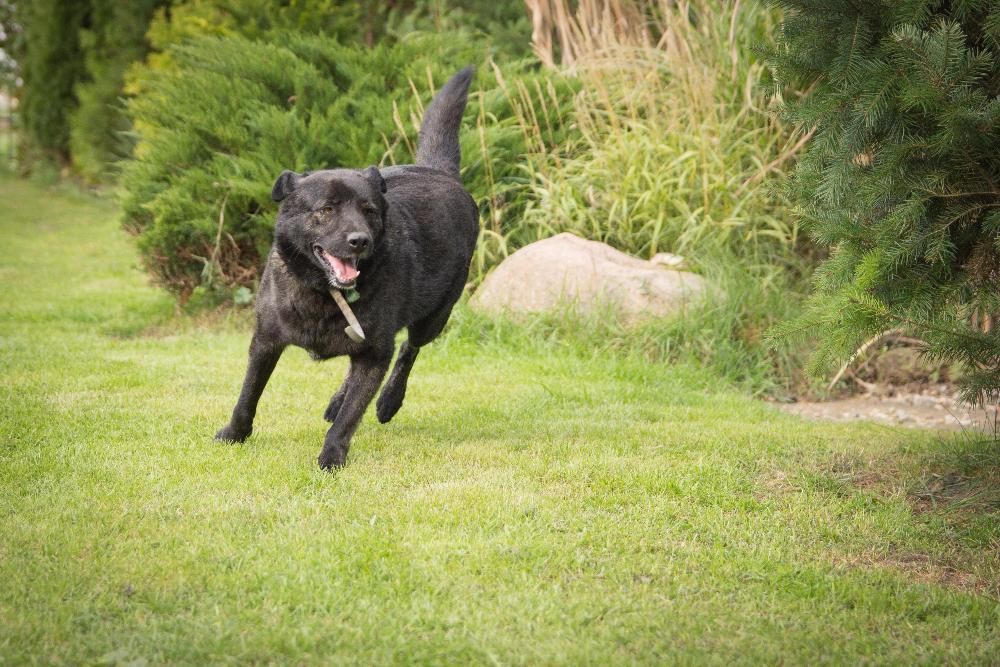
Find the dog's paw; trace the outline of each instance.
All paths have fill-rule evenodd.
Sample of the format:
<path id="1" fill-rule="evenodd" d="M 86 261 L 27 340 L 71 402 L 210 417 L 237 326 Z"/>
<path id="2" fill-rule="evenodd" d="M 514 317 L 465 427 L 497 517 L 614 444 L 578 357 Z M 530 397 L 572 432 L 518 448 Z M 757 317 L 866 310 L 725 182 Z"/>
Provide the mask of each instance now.
<path id="1" fill-rule="evenodd" d="M 324 470 L 330 470 L 343 467 L 346 462 L 346 451 L 339 449 L 330 449 L 324 448 L 318 458 L 319 467 Z"/>
<path id="2" fill-rule="evenodd" d="M 222 442 L 231 442 L 240 443 L 245 441 L 250 435 L 252 431 L 252 427 L 238 428 L 231 424 L 228 424 L 215 434 L 214 440 Z"/>

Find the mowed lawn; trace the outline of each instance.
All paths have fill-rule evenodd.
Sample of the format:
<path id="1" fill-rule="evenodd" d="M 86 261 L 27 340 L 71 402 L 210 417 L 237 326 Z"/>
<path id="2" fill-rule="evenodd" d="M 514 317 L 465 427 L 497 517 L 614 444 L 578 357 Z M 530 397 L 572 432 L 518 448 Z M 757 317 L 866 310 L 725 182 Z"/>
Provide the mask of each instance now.
<path id="1" fill-rule="evenodd" d="M 299 349 L 285 354 L 264 394 L 254 436 L 244 445 L 219 445 L 211 436 L 227 419 L 241 382 L 249 336 L 246 313 L 217 317 L 175 315 L 171 299 L 149 285 L 111 204 L 4 178 L 0 191 L 0 664 L 503 664 L 996 664 L 1000 659 L 1000 449 L 988 440 L 879 426 L 807 423 L 735 393 L 697 368 L 610 357 L 496 330 L 459 310 L 460 323 L 420 355 L 402 411 L 385 427 L 369 412 L 354 439 L 348 467 L 331 475 L 314 463 L 325 431 L 322 410 L 347 369 L 343 359 L 316 365 Z"/>

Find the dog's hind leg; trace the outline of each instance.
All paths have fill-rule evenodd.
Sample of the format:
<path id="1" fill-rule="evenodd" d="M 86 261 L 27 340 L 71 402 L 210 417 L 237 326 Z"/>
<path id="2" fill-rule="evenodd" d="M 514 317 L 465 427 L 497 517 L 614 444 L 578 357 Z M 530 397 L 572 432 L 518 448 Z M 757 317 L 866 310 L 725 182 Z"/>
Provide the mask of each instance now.
<path id="1" fill-rule="evenodd" d="M 398 411 L 402 404 L 405 394 L 408 377 L 419 351 L 419 347 L 413 344 L 408 340 L 403 343 L 389 379 L 382 390 L 376 405 L 376 415 L 380 423 L 388 423 Z"/>
<path id="2" fill-rule="evenodd" d="M 250 346 L 248 366 L 240 395 L 231 417 L 230 422 L 216 433 L 215 439 L 221 441 L 244 442 L 251 433 L 253 421 L 260 396 L 285 347 L 266 340 L 256 332 Z"/>
<path id="3" fill-rule="evenodd" d="M 353 362 L 349 368 L 348 373 L 340 387 L 332 397 L 324 413 L 324 419 L 332 424 L 336 419 L 344 400 L 348 387 L 351 382 L 351 375 L 353 371 Z"/>
<path id="4" fill-rule="evenodd" d="M 408 332 L 408 340 L 401 346 L 399 354 L 391 375 L 382 390 L 376 405 L 376 414 L 379 421 L 384 424 L 390 421 L 400 408 L 404 400 L 408 378 L 420 348 L 435 339 L 442 331 L 450 315 L 454 302 L 461 293 L 462 283 L 458 283 L 458 290 L 445 306 L 424 319 L 409 327 Z"/>
<path id="5" fill-rule="evenodd" d="M 351 370 L 343 388 L 343 396 L 335 422 L 328 430 L 323 447 L 318 459 L 320 467 L 326 469 L 343 466 L 349 449 L 350 440 L 364 413 L 382 382 L 391 362 L 391 349 L 387 355 L 378 355 L 371 353 L 364 356 L 351 356 Z"/>

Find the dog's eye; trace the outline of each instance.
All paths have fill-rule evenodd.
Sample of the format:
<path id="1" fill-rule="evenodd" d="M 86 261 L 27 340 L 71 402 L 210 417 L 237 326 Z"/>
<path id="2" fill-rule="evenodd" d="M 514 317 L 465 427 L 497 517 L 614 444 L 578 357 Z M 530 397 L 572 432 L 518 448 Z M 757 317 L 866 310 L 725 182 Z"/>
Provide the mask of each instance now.
<path id="1" fill-rule="evenodd" d="M 362 210 L 365 214 L 369 215 L 373 214 L 377 211 L 376 207 L 372 204 L 362 204 Z"/>
<path id="2" fill-rule="evenodd" d="M 331 206 L 325 206 L 320 209 L 320 213 L 327 215 L 332 214 L 333 212 L 333 207 Z"/>

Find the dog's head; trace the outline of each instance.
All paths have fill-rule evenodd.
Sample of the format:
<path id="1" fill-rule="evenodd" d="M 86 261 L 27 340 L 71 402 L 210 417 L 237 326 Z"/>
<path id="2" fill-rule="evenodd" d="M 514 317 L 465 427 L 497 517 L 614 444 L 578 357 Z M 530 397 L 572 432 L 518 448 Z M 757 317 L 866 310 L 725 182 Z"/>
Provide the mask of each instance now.
<path id="1" fill-rule="evenodd" d="M 342 289 L 353 287 L 360 274 L 359 265 L 373 254 L 383 235 L 387 203 L 385 199 L 386 185 L 377 168 L 371 167 L 362 171 L 343 169 L 325 170 L 300 174 L 284 170 L 272 188 L 272 199 L 281 203 L 275 237 L 282 257 L 295 272 L 313 284 L 320 275 L 332 287 Z"/>

